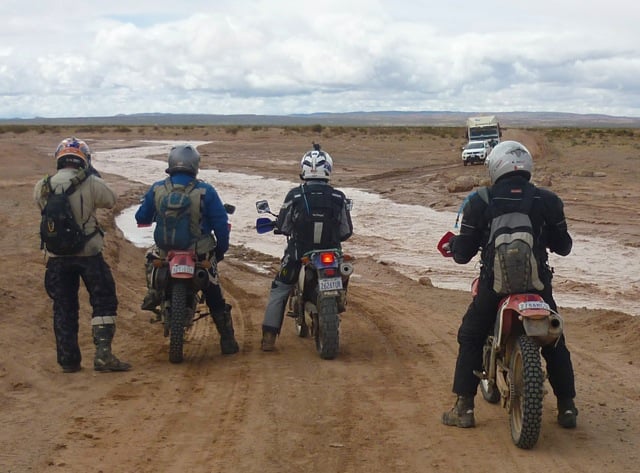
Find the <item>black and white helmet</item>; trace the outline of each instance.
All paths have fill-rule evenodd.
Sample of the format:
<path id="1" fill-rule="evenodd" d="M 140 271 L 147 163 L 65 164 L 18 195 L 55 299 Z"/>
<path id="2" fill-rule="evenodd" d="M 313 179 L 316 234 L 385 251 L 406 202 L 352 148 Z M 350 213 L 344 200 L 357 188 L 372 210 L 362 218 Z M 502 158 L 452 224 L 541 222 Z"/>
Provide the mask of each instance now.
<path id="1" fill-rule="evenodd" d="M 326 152 L 321 150 L 319 144 L 314 143 L 314 149 L 305 153 L 301 160 L 301 170 L 300 177 L 304 180 L 329 180 L 332 171 L 333 163 L 331 156 Z"/>
<path id="2" fill-rule="evenodd" d="M 525 175 L 527 179 L 530 179 L 533 171 L 533 159 L 528 149 L 520 143 L 515 141 L 503 141 L 494 147 L 485 162 L 489 169 L 489 173 L 492 184 L 505 175 L 513 173 L 517 173 Z"/>
<path id="3" fill-rule="evenodd" d="M 199 169 L 200 155 L 196 148 L 189 144 L 179 145 L 173 146 L 169 153 L 168 160 L 168 167 L 165 172 L 170 175 L 172 175 L 177 172 L 184 172 L 193 176 L 196 177 Z"/>

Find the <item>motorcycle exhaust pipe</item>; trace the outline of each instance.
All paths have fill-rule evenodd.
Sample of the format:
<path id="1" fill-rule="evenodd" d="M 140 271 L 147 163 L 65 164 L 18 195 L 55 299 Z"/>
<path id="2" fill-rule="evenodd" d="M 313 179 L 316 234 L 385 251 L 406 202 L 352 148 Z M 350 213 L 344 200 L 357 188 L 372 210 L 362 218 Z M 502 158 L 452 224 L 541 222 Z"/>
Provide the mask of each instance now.
<path id="1" fill-rule="evenodd" d="M 341 275 L 345 277 L 349 277 L 353 272 L 354 269 L 352 264 L 347 262 L 343 262 L 340 266 L 340 271 Z"/>
<path id="2" fill-rule="evenodd" d="M 194 277 L 196 284 L 198 287 L 203 289 L 207 287 L 209 278 L 209 274 L 207 270 L 201 269 L 200 269 L 195 272 Z"/>
<path id="3" fill-rule="evenodd" d="M 563 320 L 561 316 L 557 314 L 551 314 L 549 318 L 549 335 L 559 337 L 563 332 Z"/>

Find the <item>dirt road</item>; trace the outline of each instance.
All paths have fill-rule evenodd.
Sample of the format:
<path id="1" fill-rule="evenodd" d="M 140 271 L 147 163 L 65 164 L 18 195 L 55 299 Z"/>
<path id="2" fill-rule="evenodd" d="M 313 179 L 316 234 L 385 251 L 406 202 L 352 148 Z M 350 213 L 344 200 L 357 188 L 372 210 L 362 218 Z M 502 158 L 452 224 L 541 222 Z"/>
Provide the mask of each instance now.
<path id="1" fill-rule="evenodd" d="M 320 137 L 309 130 L 245 129 L 234 132 L 196 127 L 187 129 L 95 130 L 51 130 L 1 134 L 3 172 L 0 176 L 0 249 L 3 263 L 0 278 L 0 472 L 307 472 L 537 472 L 637 472 L 640 436 L 640 319 L 610 310 L 562 309 L 577 380 L 578 429 L 564 431 L 555 422 L 555 401 L 551 393 L 545 397 L 542 433 L 535 449 L 523 452 L 511 444 L 506 412 L 477 398 L 476 429 L 447 428 L 440 423 L 441 412 L 452 405 L 451 383 L 457 347 L 456 328 L 471 297 L 465 293 L 434 288 L 401 276 L 390 266 L 359 258 L 341 328 L 341 352 L 335 361 L 320 360 L 310 340 L 296 338 L 292 321 L 287 319 L 275 353 L 262 353 L 259 348 L 261 321 L 272 276 L 256 270 L 255 262 L 275 268 L 276 259 L 234 246 L 221 265 L 224 292 L 232 306 L 240 354 L 222 357 L 213 322 L 200 320 L 189 335 L 183 364 L 168 363 L 168 342 L 139 307 L 145 286 L 142 264 L 144 251 L 128 243 L 112 222 L 116 211 L 134 204 L 144 187 L 106 175 L 120 196 L 117 210 L 99 213 L 107 232 L 106 256 L 117 281 L 120 305 L 114 351 L 135 367 L 128 373 L 97 374 L 90 368 L 93 355 L 86 292 L 81 299 L 81 342 L 84 370 L 74 374 L 62 374 L 55 361 L 50 302 L 42 286 L 44 263 L 37 234 L 38 214 L 31 197 L 34 181 L 54 169 L 51 153 L 60 139 L 74 133 L 99 150 L 106 140 L 174 139 L 215 141 L 202 148 L 204 166 L 269 176 L 297 174 L 297 161 L 313 139 L 321 141 L 340 163 L 333 184 L 373 190 L 397 201 L 447 209 L 456 208 L 466 193 L 448 193 L 445 185 L 461 174 L 483 177 L 483 166 L 462 167 L 457 154 L 461 139 L 453 134 L 385 133 L 362 130 L 325 130 Z M 605 132 L 605 137 L 509 130 L 506 136 L 524 140 L 536 157 L 537 176 L 564 198 L 571 229 L 609 235 L 634 248 L 640 245 L 640 221 L 634 204 L 639 196 L 637 137 Z M 579 168 L 573 166 L 577 155 L 583 158 Z"/>

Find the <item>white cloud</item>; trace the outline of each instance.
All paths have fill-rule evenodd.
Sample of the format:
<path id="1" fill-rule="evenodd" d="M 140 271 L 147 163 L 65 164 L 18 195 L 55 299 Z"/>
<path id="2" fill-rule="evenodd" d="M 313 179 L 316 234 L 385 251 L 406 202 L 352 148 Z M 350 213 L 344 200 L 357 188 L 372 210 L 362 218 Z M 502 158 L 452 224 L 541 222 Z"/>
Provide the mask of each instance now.
<path id="1" fill-rule="evenodd" d="M 300 112 L 370 110 L 466 110 L 471 111 L 548 110 L 640 116 L 640 95 L 635 84 L 640 70 L 639 32 L 640 6 L 617 0 L 588 2 L 542 0 L 530 5 L 516 5 L 512 2 L 488 0 L 477 6 L 459 0 L 414 2 L 410 0 L 317 0 L 312 3 L 289 0 L 183 1 L 58 1 L 55 6 L 44 0 L 9 0 L 4 8 L 5 25 L 0 34 L 0 117 L 108 115 L 143 112 L 244 113 L 286 114 Z"/>

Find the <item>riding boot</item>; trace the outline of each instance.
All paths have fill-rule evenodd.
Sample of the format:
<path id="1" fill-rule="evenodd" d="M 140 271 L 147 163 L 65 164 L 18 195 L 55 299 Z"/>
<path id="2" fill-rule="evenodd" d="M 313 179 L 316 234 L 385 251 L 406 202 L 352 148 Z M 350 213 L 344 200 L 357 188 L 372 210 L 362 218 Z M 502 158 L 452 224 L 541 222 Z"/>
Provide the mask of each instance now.
<path id="1" fill-rule="evenodd" d="M 154 289 L 148 289 L 146 294 L 141 305 L 142 310 L 154 311 L 159 304 L 160 306 L 161 300 L 161 296 L 160 292 Z"/>
<path id="2" fill-rule="evenodd" d="M 121 361 L 111 352 L 111 344 L 115 331 L 115 324 L 105 324 L 103 325 L 94 325 L 92 328 L 93 336 L 93 340 L 96 347 L 96 351 L 94 361 L 94 370 L 99 372 L 120 371 L 127 371 L 131 368 L 130 364 Z"/>
<path id="3" fill-rule="evenodd" d="M 557 400 L 558 412 L 557 420 L 560 426 L 564 428 L 575 428 L 577 425 L 577 419 L 578 411 L 572 398 L 566 398 Z"/>
<path id="4" fill-rule="evenodd" d="M 451 426 L 455 426 L 463 428 L 475 427 L 474 410 L 474 396 L 463 396 L 459 395 L 453 408 L 443 414 L 442 419 L 443 424 Z"/>
<path id="5" fill-rule="evenodd" d="M 228 354 L 236 354 L 239 350 L 239 346 L 235 338 L 235 334 L 231 314 L 232 305 L 226 303 L 223 311 L 211 311 L 211 314 L 216 327 L 220 335 L 220 339 L 221 353 L 225 355 Z"/>

